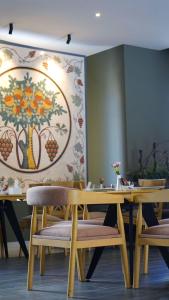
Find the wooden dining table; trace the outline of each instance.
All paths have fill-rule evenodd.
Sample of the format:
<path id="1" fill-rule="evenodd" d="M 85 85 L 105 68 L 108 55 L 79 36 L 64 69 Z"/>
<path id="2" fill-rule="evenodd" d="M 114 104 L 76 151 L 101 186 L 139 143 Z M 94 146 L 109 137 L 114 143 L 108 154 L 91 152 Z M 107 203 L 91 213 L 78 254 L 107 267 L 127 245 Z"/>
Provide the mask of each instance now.
<path id="1" fill-rule="evenodd" d="M 127 188 L 121 189 L 122 190 L 105 189 L 106 194 L 111 192 L 112 196 L 119 194 L 124 196 L 125 202 L 128 208 L 129 218 L 129 257 L 130 277 L 131 286 L 132 286 L 133 280 L 133 264 L 134 242 L 134 237 L 133 214 L 133 209 L 134 205 L 138 204 L 138 195 L 143 197 L 145 193 L 150 193 L 166 188 L 163 186 L 159 187 L 145 187 L 147 188 L 136 187 L 131 189 Z M 153 226 L 158 224 L 158 220 L 156 216 L 154 211 L 154 207 L 152 203 L 143 203 L 143 216 L 147 226 Z M 86 276 L 86 280 L 90 280 L 93 274 L 103 252 L 104 247 L 100 247 L 95 249 L 91 262 L 89 266 L 88 271 Z M 112 204 L 108 206 L 104 222 L 104 226 L 115 226 L 117 218 L 115 206 Z M 169 253 L 166 247 L 159 247 L 162 256 L 169 269 Z M 100 191 L 104 192 L 104 189 Z"/>
<path id="2" fill-rule="evenodd" d="M 6 194 L 1 193 L 0 196 L 0 222 L 2 235 L 2 239 L 4 247 L 6 259 L 7 258 L 9 257 L 8 251 L 7 240 L 6 228 L 5 221 L 5 214 L 7 218 L 15 235 L 17 239 L 26 258 L 28 258 L 28 251 L 23 237 L 22 232 L 20 228 L 16 214 L 13 206 L 13 202 L 16 201 L 23 201 L 26 199 L 26 195 L 25 193 L 21 194 Z"/>

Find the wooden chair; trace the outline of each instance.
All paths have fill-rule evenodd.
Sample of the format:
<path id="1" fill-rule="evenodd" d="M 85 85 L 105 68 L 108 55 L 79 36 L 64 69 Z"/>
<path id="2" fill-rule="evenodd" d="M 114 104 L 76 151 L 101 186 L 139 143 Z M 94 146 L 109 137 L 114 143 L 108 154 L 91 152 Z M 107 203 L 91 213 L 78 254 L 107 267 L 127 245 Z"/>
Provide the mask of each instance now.
<path id="1" fill-rule="evenodd" d="M 58 206 L 56 207 L 51 207 L 47 209 L 47 223 L 49 226 L 53 224 L 64 220 L 68 220 L 70 217 L 71 211 L 70 206 Z M 39 182 L 30 184 L 29 187 L 40 186 L 62 186 L 72 188 L 82 189 L 85 185 L 84 181 L 52 181 L 48 182 Z M 32 214 L 29 214 L 29 215 L 22 217 L 19 222 L 20 227 L 22 231 L 23 232 L 29 229 L 31 224 L 31 218 Z M 37 230 L 41 227 L 42 213 L 42 209 L 43 208 L 39 207 L 37 213 Z M 21 255 L 22 250 L 20 246 L 19 253 L 19 258 Z M 65 249 L 65 254 L 67 253 Z"/>
<path id="2" fill-rule="evenodd" d="M 139 186 L 142 187 L 148 187 L 165 186 L 166 184 L 166 179 L 139 179 L 138 182 Z M 144 274 L 148 274 L 148 261 L 149 251 L 149 247 L 150 246 L 146 245 L 144 247 L 144 261 L 143 270 Z M 158 219 L 160 219 L 162 215 L 163 203 L 155 203 L 156 207 L 155 208 L 156 214 Z M 133 215 L 133 224 L 136 225 L 137 225 L 137 209 L 135 209 Z M 128 213 L 123 213 L 123 215 L 124 223 L 128 223 L 129 221 Z M 143 229 L 148 227 L 147 226 L 145 222 L 143 218 L 142 223 Z M 169 220 L 168 218 L 168 222 L 169 224 Z M 167 223 L 167 220 L 166 221 Z"/>
<path id="3" fill-rule="evenodd" d="M 168 224 L 152 226 L 147 228 L 143 230 L 142 221 L 143 220 L 142 213 L 142 203 L 160 203 L 169 202 L 169 192 L 168 188 L 163 190 L 157 191 L 153 193 L 146 194 L 137 197 L 137 200 L 139 204 L 137 218 L 136 236 L 135 249 L 134 271 L 134 288 L 138 288 L 139 287 L 140 265 L 141 247 L 144 246 L 164 246 L 169 247 L 169 226 Z"/>
<path id="4" fill-rule="evenodd" d="M 153 187 L 158 186 L 166 186 L 166 179 L 139 179 L 138 182 L 140 187 L 150 187 L 155 186 Z M 164 203 L 158 203 L 154 204 L 156 205 L 156 214 L 158 219 L 161 219 L 162 218 L 163 204 Z"/>
<path id="5" fill-rule="evenodd" d="M 45 268 L 43 257 L 44 253 L 44 248 L 48 246 L 56 247 L 69 248 L 70 250 L 69 263 L 68 284 L 67 293 L 68 297 L 72 297 L 74 293 L 74 282 L 76 258 L 77 256 L 77 262 L 79 277 L 80 281 L 84 281 L 84 268 L 82 254 L 83 249 L 94 247 L 119 245 L 121 250 L 122 262 L 122 266 L 124 277 L 125 285 L 128 289 L 130 286 L 129 271 L 126 245 L 123 221 L 120 204 L 124 202 L 123 197 L 119 195 L 113 195 L 106 193 L 88 192 L 76 190 L 68 190 L 68 188 L 50 186 L 46 187 L 34 187 L 27 190 L 27 202 L 29 205 L 33 205 L 33 211 L 31 225 L 29 253 L 28 271 L 27 286 L 28 290 L 32 290 L 33 280 L 35 247 L 41 247 L 40 275 L 43 275 Z M 108 204 L 113 203 L 117 204 L 118 225 L 114 228 L 106 226 L 86 224 L 82 221 L 78 224 L 78 205 L 99 204 Z M 72 212 L 72 221 L 62 222 L 46 228 L 46 207 L 52 205 L 52 206 L 59 205 L 67 205 L 68 202 L 73 207 Z M 36 233 L 37 219 L 37 206 L 43 206 L 43 217 L 42 219 L 43 229 Z"/>
<path id="6" fill-rule="evenodd" d="M 139 179 L 138 182 L 140 187 L 150 187 L 165 186 L 166 184 L 166 179 Z M 144 266 L 143 270 L 144 274 L 148 274 L 148 263 L 149 251 L 149 247 L 150 246 L 146 245 L 144 247 Z M 157 218 L 161 220 L 163 208 L 163 204 L 161 201 L 160 203 L 156 202 L 155 204 L 154 202 L 155 207 L 154 209 L 156 213 Z M 147 228 L 147 226 L 143 218 L 143 229 L 146 228 Z"/>

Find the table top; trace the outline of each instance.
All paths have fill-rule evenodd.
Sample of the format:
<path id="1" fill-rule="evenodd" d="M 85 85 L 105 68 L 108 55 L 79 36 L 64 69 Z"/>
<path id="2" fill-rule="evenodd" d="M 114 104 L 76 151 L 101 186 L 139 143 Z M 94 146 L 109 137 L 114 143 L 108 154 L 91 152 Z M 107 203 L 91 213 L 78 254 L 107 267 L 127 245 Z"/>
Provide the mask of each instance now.
<path id="1" fill-rule="evenodd" d="M 0 201 L 6 200 L 13 201 L 24 201 L 26 197 L 26 193 L 18 194 L 9 194 L 3 193 L 5 194 L 0 193 Z"/>
<path id="2" fill-rule="evenodd" d="M 134 196 L 141 194 L 147 193 L 151 193 L 165 188 L 164 186 L 158 186 L 152 187 L 152 186 L 150 187 L 141 187 L 127 188 L 118 190 L 114 190 L 116 189 L 109 187 L 111 188 L 95 189 L 85 190 L 83 191 L 90 192 L 99 192 L 103 193 L 104 192 L 114 195 L 123 195 L 125 199 L 126 199 L 129 201 L 134 201 Z M 24 201 L 26 198 L 26 193 L 18 194 L 9 194 L 3 193 L 5 194 L 0 194 L 0 201 L 4 200 L 15 201 Z"/>
<path id="3" fill-rule="evenodd" d="M 116 190 L 113 188 L 94 189 L 88 190 L 88 192 L 90 191 L 104 192 L 114 195 L 123 195 L 125 199 L 131 202 L 133 202 L 135 201 L 135 197 L 146 193 L 152 193 L 161 190 L 165 188 L 165 186 L 153 186 L 149 187 L 138 187 L 128 188 L 126 187 L 122 189 Z"/>

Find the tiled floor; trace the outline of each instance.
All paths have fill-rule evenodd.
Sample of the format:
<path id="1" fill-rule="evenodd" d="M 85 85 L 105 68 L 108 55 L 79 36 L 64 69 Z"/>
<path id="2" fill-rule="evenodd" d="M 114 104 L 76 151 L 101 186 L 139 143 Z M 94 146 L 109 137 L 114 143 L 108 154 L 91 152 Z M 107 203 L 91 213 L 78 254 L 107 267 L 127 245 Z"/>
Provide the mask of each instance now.
<path id="1" fill-rule="evenodd" d="M 131 299 L 138 300 L 150 300 L 148 299 L 156 300 L 158 299 L 165 300 L 169 299 L 169 271 L 162 260 L 156 249 L 151 249 L 150 266 L 149 276 L 141 275 L 141 281 L 140 288 L 136 290 L 132 289 L 125 289 L 120 264 L 120 257 L 118 249 L 107 249 L 104 252 L 101 260 L 91 281 L 92 282 L 87 282 L 81 283 L 76 280 L 75 287 L 75 299 L 108 300 L 116 299 L 123 300 L 127 300 Z M 27 263 L 25 258 L 20 258 L 0 259 L 0 299 L 7 300 L 59 300 L 66 300 L 68 257 L 65 259 L 64 254 L 60 253 L 47 256 L 47 266 L 46 275 L 42 277 L 39 276 L 38 269 L 38 263 L 36 263 L 36 269 L 34 279 L 34 284 L 33 291 L 29 292 L 26 289 L 26 283 Z M 90 260 L 91 252 L 88 257 L 88 261 Z"/>

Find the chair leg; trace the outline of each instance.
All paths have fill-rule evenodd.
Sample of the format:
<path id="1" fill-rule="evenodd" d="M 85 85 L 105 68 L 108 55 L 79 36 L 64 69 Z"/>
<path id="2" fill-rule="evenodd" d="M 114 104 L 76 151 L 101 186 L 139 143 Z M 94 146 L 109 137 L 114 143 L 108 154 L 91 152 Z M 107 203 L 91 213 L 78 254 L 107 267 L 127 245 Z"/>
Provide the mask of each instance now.
<path id="1" fill-rule="evenodd" d="M 48 250 L 48 254 L 51 255 L 52 253 L 51 247 L 49 245 Z"/>
<path id="2" fill-rule="evenodd" d="M 135 288 L 139 288 L 139 284 L 140 270 L 140 266 L 141 250 L 141 246 L 136 243 L 135 250 L 134 268 L 134 272 L 133 287 Z"/>
<path id="3" fill-rule="evenodd" d="M 30 290 L 32 289 L 33 281 L 34 265 L 35 248 L 35 247 L 31 245 L 30 244 L 29 253 L 28 268 L 27 283 L 27 289 Z"/>
<path id="4" fill-rule="evenodd" d="M 83 254 L 83 249 L 78 249 L 77 252 L 77 263 L 78 275 L 79 281 L 85 281 L 84 265 Z"/>
<path id="5" fill-rule="evenodd" d="M 144 265 L 143 270 L 144 274 L 148 274 L 148 265 L 149 251 L 149 245 L 145 245 L 144 248 Z"/>
<path id="6" fill-rule="evenodd" d="M 67 294 L 68 297 L 73 297 L 74 293 L 74 286 L 75 270 L 76 254 L 77 249 L 76 248 L 73 244 L 70 250 L 69 263 L 68 283 Z"/>
<path id="7" fill-rule="evenodd" d="M 69 249 L 68 248 L 64 248 L 65 257 L 66 255 L 67 257 L 69 253 Z"/>
<path id="8" fill-rule="evenodd" d="M 43 276 L 45 272 L 45 250 L 46 250 L 45 246 L 40 246 L 40 275 Z"/>
<path id="9" fill-rule="evenodd" d="M 130 288 L 131 287 L 130 282 L 130 278 L 129 267 L 128 260 L 127 251 L 126 244 L 125 246 L 124 244 L 120 246 L 121 252 L 122 263 L 124 276 L 125 286 L 126 288 Z"/>
<path id="10" fill-rule="evenodd" d="M 3 259 L 4 255 L 4 248 L 2 235 L 1 225 L 0 228 L 0 246 L 1 256 Z"/>

